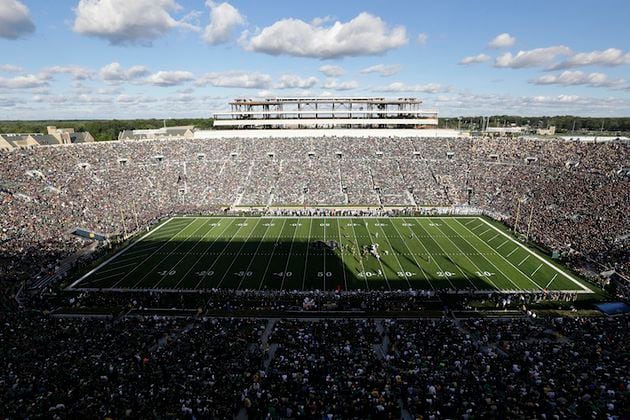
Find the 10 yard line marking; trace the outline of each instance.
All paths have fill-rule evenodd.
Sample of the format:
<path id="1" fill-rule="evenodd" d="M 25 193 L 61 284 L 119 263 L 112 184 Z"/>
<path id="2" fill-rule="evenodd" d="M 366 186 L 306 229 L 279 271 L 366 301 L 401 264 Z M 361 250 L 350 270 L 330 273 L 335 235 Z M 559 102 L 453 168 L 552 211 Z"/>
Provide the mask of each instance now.
<path id="1" fill-rule="evenodd" d="M 531 275 L 532 276 L 544 265 L 542 264 L 540 264 Z"/>
<path id="2" fill-rule="evenodd" d="M 558 275 L 557 272 L 554 276 L 545 287 L 545 289 L 549 287 L 551 283 L 555 280 Z"/>

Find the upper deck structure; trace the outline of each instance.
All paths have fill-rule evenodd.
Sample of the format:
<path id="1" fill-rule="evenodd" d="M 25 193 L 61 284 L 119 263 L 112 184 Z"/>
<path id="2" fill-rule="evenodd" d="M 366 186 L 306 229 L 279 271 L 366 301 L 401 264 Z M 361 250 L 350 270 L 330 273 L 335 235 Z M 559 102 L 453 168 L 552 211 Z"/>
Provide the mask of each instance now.
<path id="1" fill-rule="evenodd" d="M 279 98 L 257 99 L 239 98 L 229 103 L 231 111 L 214 112 L 214 128 L 247 129 L 257 128 L 268 129 L 357 128 L 436 128 L 438 123 L 437 111 L 420 109 L 422 101 L 416 98 L 401 98 L 391 99 L 379 97 L 281 97 Z"/>

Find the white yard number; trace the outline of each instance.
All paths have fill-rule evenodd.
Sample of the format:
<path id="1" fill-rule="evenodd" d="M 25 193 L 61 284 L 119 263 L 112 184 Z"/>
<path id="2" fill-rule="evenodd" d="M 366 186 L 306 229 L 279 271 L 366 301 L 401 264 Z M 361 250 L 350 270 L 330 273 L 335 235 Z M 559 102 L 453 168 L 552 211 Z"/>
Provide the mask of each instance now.
<path id="1" fill-rule="evenodd" d="M 489 277 L 495 275 L 495 273 L 486 271 L 481 272 L 477 271 L 476 274 L 479 277 Z"/>
<path id="2" fill-rule="evenodd" d="M 331 226 L 330 225 L 329 223 L 320 223 L 320 226 L 327 227 Z"/>
<path id="3" fill-rule="evenodd" d="M 290 225 L 294 227 L 301 226 L 303 225 L 300 223 L 293 223 Z"/>
<path id="4" fill-rule="evenodd" d="M 369 278 L 375 276 L 382 276 L 383 274 L 381 270 L 380 269 L 376 272 L 369 271 L 365 272 L 360 272 L 358 273 L 358 277 L 362 277 Z"/>
<path id="5" fill-rule="evenodd" d="M 275 224 L 273 223 L 266 223 L 262 225 L 268 227 L 275 226 Z"/>
<path id="6" fill-rule="evenodd" d="M 386 226 L 386 224 L 382 223 L 375 223 L 375 225 L 373 226 L 380 227 Z"/>
<path id="7" fill-rule="evenodd" d="M 438 227 L 442 225 L 439 223 L 429 223 L 429 226 L 436 227 Z"/>
<path id="8" fill-rule="evenodd" d="M 201 271 L 195 273 L 200 277 L 211 276 L 215 273 L 213 272 L 215 271 L 209 270 L 205 271 Z"/>
<path id="9" fill-rule="evenodd" d="M 403 223 L 402 226 L 408 227 L 412 227 L 413 225 L 409 223 Z"/>
<path id="10" fill-rule="evenodd" d="M 165 270 L 157 273 L 162 276 L 172 276 L 176 274 L 176 272 L 175 270 L 171 270 L 169 271 Z"/>
<path id="11" fill-rule="evenodd" d="M 400 277 L 411 277 L 417 274 L 413 272 L 411 272 L 405 271 L 407 272 L 397 272 L 397 275 Z"/>
<path id="12" fill-rule="evenodd" d="M 445 271 L 439 271 L 441 272 L 437 272 L 438 277 L 451 277 L 455 275 L 456 274 L 451 272 Z"/>
<path id="13" fill-rule="evenodd" d="M 318 272 L 317 276 L 320 277 L 332 277 L 332 273 L 330 272 Z"/>
<path id="14" fill-rule="evenodd" d="M 356 223 L 347 223 L 346 227 L 347 226 L 354 227 L 359 225 Z"/>
<path id="15" fill-rule="evenodd" d="M 237 225 L 237 226 L 242 227 L 249 225 L 246 223 L 240 223 L 238 224 Z"/>
<path id="16" fill-rule="evenodd" d="M 220 223 L 211 223 L 211 224 L 209 225 L 213 227 L 220 226 Z"/>
<path id="17" fill-rule="evenodd" d="M 233 274 L 239 277 L 250 277 L 254 274 L 253 273 L 252 271 L 240 271 Z"/>
<path id="18" fill-rule="evenodd" d="M 278 272 L 273 274 L 280 277 L 290 277 L 294 274 L 291 272 Z"/>

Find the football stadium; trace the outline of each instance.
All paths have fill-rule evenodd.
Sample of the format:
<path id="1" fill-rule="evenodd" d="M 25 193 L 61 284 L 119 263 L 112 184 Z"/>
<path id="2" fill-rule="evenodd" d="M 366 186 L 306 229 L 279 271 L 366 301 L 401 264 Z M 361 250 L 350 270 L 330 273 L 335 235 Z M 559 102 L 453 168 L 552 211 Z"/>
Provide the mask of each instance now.
<path id="1" fill-rule="evenodd" d="M 630 419 L 630 83 L 624 74 L 630 61 L 627 5 L 589 9 L 589 17 L 569 15 L 559 2 L 510 7 L 493 0 L 484 8 L 464 2 L 436 3 L 320 2 L 316 5 L 279 0 L 263 6 L 253 1 L 0 0 L 0 112 L 0 419 L 223 419 L 248 420 Z M 535 21 L 536 34 L 518 29 Z"/>

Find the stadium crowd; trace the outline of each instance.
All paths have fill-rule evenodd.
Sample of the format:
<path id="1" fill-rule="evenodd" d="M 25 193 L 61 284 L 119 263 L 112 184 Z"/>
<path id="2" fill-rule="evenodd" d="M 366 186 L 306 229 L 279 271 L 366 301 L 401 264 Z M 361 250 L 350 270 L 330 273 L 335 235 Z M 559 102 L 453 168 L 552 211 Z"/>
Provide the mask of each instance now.
<path id="1" fill-rule="evenodd" d="M 177 213 L 210 213 L 241 206 L 259 208 L 286 205 L 314 208 L 320 205 L 369 206 L 374 212 L 388 204 L 413 209 L 423 206 L 467 206 L 501 215 L 505 222 L 529 233 L 536 242 L 558 251 L 577 266 L 588 260 L 627 275 L 630 271 L 627 215 L 630 208 L 630 146 L 623 142 L 593 143 L 559 140 L 491 138 L 325 138 L 219 139 L 123 141 L 40 148 L 0 153 L 0 206 L 3 216 L 0 225 L 0 274 L 5 288 L 15 288 L 19 280 L 31 282 L 52 274 L 65 258 L 86 244 L 69 233 L 78 226 L 116 238 L 143 229 L 160 218 Z"/>
<path id="2" fill-rule="evenodd" d="M 59 318 L 34 313 L 0 313 L 0 416 L 7 418 L 56 418 L 129 417 L 291 419 L 370 418 L 374 419 L 511 418 L 551 419 L 558 418 L 626 419 L 630 414 L 630 368 L 628 364 L 629 318 L 533 318 L 501 320 L 476 319 L 358 320 L 334 319 L 316 320 L 216 319 L 198 318 L 167 319 L 158 317 L 101 319 Z"/>

